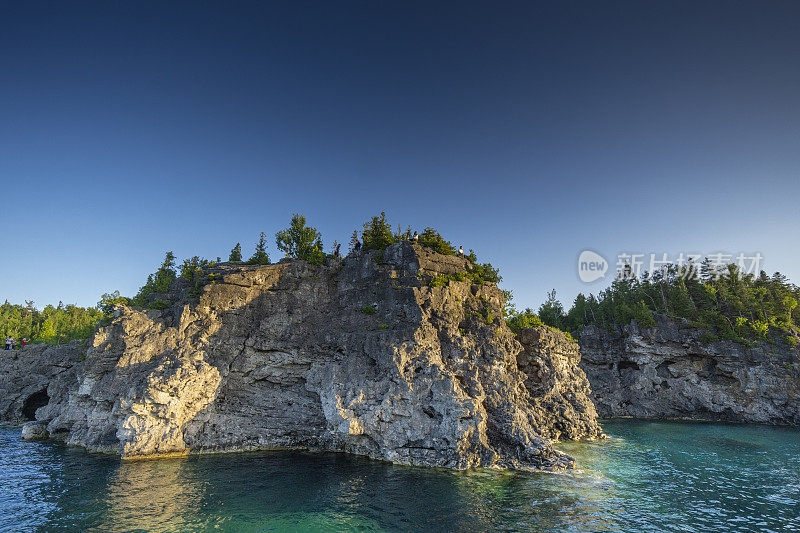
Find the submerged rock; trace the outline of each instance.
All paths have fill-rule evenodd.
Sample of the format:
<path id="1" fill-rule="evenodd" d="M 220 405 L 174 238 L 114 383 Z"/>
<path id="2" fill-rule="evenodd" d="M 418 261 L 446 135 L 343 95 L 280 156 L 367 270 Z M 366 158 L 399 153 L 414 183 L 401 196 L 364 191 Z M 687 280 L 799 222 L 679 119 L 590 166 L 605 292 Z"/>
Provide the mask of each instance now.
<path id="1" fill-rule="evenodd" d="M 657 314 L 657 327 L 640 329 L 635 323 L 624 327 L 617 333 L 611 333 L 590 325 L 583 330 L 580 341 L 583 357 L 580 365 L 591 382 L 593 400 L 601 417 L 623 417 L 795 425 L 800 424 L 800 351 L 784 343 L 759 343 L 751 348 L 732 341 L 723 341 L 706 344 L 700 342 L 702 331 L 684 322 L 678 323 Z"/>
<path id="2" fill-rule="evenodd" d="M 33 440 L 48 439 L 49 434 L 44 423 L 35 421 L 24 423 L 23 425 L 21 433 L 22 438 L 26 440 Z"/>
<path id="3" fill-rule="evenodd" d="M 264 266 L 223 264 L 212 270 L 199 297 L 186 301 L 181 279 L 165 297 L 175 305 L 161 312 L 119 306 L 112 321 L 98 331 L 73 374 L 65 374 L 57 388 L 68 387 L 68 394 L 56 394 L 35 414 L 52 436 L 95 450 L 115 451 L 126 457 L 295 447 L 348 452 L 405 464 L 464 469 L 474 467 L 561 469 L 572 467 L 573 459 L 551 448 L 551 440 L 559 438 L 594 438 L 601 435 L 572 346 L 550 339 L 548 332 L 523 334 L 532 339 L 519 366 L 520 344 L 502 319 L 503 293 L 494 285 L 451 280 L 444 286 L 430 286 L 431 277 L 465 273 L 469 263 L 463 258 L 439 255 L 405 241 L 388 247 L 383 253 L 367 252 L 318 267 L 299 260 Z"/>

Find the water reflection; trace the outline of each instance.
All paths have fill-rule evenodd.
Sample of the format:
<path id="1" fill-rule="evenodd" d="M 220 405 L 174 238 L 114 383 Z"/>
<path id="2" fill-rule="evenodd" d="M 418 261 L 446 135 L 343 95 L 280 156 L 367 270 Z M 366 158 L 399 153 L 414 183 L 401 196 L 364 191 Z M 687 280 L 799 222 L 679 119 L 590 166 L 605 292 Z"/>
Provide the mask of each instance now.
<path id="1" fill-rule="evenodd" d="M 153 531 L 168 525 L 175 528 L 186 529 L 195 523 L 193 517 L 198 516 L 204 496 L 202 483 L 186 474 L 187 458 L 169 458 L 160 460 L 121 461 L 108 481 L 104 498 L 105 513 L 100 519 L 101 528 L 108 529 L 108 524 L 113 524 L 113 528 L 120 531 L 127 531 L 138 529 Z"/>
<path id="2" fill-rule="evenodd" d="M 603 443 L 572 443 L 559 446 L 576 457 L 581 469 L 567 474 L 540 474 L 482 471 L 465 473 L 396 466 L 343 455 L 284 452 L 196 456 L 172 459 L 124 462 L 113 456 L 93 454 L 51 443 L 21 442 L 17 428 L 0 428 L 0 523 L 12 530 L 27 529 L 188 531 L 207 530 L 238 531 L 291 530 L 314 531 L 346 530 L 517 531 L 672 531 L 789 530 L 800 528 L 800 432 L 788 429 L 639 422 L 608 422 L 604 428 L 615 437 Z"/>

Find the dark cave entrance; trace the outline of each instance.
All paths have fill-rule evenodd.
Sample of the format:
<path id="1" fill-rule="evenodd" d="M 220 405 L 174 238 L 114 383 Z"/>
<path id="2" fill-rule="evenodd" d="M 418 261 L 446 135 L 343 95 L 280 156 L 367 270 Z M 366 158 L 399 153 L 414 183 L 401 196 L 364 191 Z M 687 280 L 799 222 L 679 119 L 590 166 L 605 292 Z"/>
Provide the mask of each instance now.
<path id="1" fill-rule="evenodd" d="M 48 404 L 50 399 L 47 393 L 47 389 L 45 388 L 29 396 L 24 402 L 22 409 L 22 414 L 26 419 L 31 421 L 35 420 L 35 414 L 37 409 Z"/>

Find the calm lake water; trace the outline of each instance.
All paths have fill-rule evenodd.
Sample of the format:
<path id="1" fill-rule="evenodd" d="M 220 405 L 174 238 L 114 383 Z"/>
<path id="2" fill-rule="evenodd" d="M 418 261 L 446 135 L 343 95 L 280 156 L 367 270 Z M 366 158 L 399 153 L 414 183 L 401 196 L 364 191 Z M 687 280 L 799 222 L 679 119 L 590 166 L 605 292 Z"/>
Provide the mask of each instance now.
<path id="1" fill-rule="evenodd" d="M 16 427 L 0 427 L 0 530 L 196 531 L 201 530 L 240 531 L 422 530 L 441 531 L 800 531 L 800 431 L 789 429 L 696 424 L 607 421 L 604 426 L 611 439 L 602 443 L 570 443 L 559 447 L 577 458 L 580 470 L 567 474 L 504 473 L 485 471 L 465 473 L 402 467 L 342 455 L 286 452 L 230 454 L 130 462 L 49 442 L 28 443 L 21 440 Z"/>

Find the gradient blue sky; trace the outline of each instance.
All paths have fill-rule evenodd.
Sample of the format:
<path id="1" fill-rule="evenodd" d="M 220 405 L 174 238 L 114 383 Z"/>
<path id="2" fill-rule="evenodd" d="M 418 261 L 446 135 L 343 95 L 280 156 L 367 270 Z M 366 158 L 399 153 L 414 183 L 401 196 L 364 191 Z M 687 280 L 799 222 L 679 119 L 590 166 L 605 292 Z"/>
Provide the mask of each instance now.
<path id="1" fill-rule="evenodd" d="M 171 248 L 179 256 L 225 257 L 238 240 L 249 255 L 260 230 L 271 236 L 298 210 L 323 232 L 325 243 L 344 241 L 366 218 L 383 210 L 393 223 L 438 229 L 448 238 L 498 266 L 519 307 L 538 306 L 552 287 L 568 306 L 578 291 L 599 291 L 607 282 L 584 285 L 577 280 L 576 257 L 588 247 L 613 260 L 618 252 L 762 252 L 767 271 L 779 270 L 799 282 L 800 104 L 800 2 L 447 2 L 363 2 L 151 2 L 2 2 L 0 15 L 0 300 L 94 304 L 101 293 L 116 289 L 131 296 Z M 271 257 L 280 257 L 270 240 Z"/>

